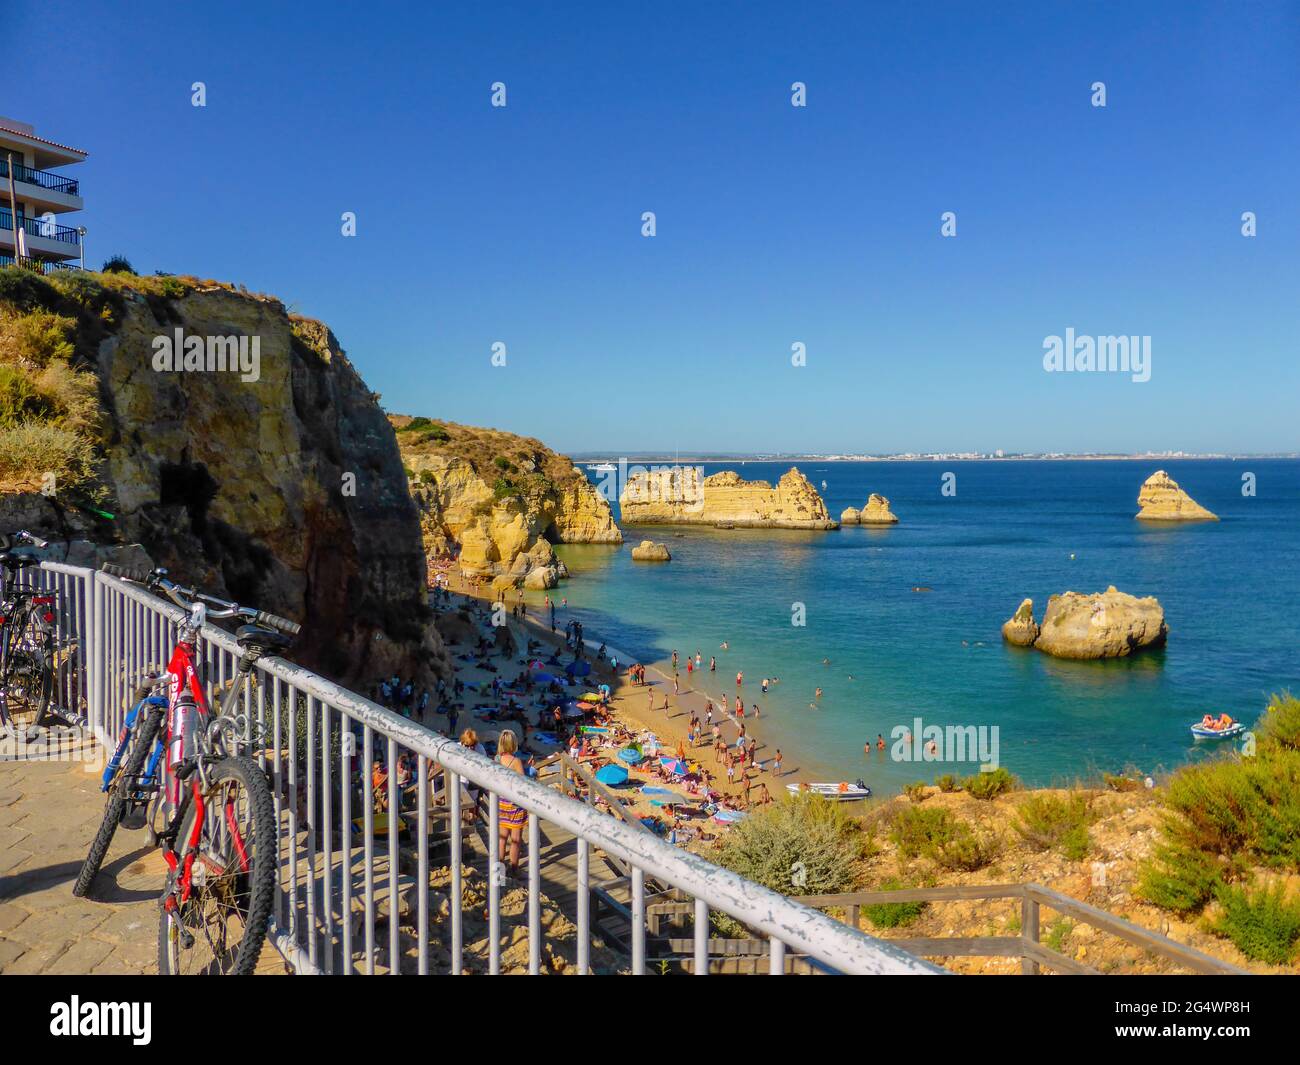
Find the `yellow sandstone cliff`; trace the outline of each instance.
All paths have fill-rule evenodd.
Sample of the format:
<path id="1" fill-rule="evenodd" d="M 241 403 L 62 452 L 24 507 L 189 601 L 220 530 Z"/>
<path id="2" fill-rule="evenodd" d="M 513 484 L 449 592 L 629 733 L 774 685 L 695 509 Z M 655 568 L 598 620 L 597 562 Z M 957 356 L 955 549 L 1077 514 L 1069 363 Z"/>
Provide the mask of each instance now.
<path id="1" fill-rule="evenodd" d="M 791 468 L 774 486 L 765 481 L 746 481 L 733 471 L 723 471 L 704 478 L 700 467 L 676 466 L 637 472 L 629 476 L 620 497 L 621 517 L 627 524 L 702 524 L 752 528 L 837 529 L 816 489 L 797 468 Z"/>
<path id="2" fill-rule="evenodd" d="M 500 431 L 397 415 L 391 416 L 420 520 L 427 555 L 437 558 L 458 554 L 460 568 L 465 574 L 491 577 L 497 585 L 549 588 L 568 574 L 550 547 L 556 543 L 622 543 L 622 537 L 606 501 L 569 459 L 547 448 L 540 441 Z"/>

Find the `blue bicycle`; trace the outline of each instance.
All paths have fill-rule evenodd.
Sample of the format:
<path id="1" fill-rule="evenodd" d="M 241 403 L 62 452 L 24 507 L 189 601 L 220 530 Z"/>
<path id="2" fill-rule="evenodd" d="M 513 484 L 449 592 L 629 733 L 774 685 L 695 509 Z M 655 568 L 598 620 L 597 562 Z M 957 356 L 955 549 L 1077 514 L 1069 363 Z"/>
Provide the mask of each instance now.
<path id="1" fill-rule="evenodd" d="M 132 707 L 126 715 L 117 745 L 102 774 L 101 790 L 109 795 L 104 817 L 72 890 L 75 896 L 84 897 L 88 892 L 100 868 L 119 824 L 129 829 L 143 828 L 148 820 L 148 809 L 152 801 L 161 794 L 164 741 L 161 727 L 167 711 L 168 699 L 161 692 L 168 688 L 169 678 L 165 674 L 149 676 L 136 690 Z"/>

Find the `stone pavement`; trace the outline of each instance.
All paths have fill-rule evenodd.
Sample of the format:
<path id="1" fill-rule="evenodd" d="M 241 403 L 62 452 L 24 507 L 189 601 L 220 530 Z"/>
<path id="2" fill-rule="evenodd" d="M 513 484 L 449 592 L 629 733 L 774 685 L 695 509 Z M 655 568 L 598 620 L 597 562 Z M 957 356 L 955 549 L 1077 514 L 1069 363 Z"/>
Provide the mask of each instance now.
<path id="1" fill-rule="evenodd" d="M 98 787 L 99 763 L 0 760 L 0 974 L 140 974 L 157 972 L 158 899 L 164 880 L 165 866 L 159 851 L 148 849 L 144 831 L 118 830 L 89 899 L 75 899 L 70 890 L 103 814 L 104 798 Z"/>

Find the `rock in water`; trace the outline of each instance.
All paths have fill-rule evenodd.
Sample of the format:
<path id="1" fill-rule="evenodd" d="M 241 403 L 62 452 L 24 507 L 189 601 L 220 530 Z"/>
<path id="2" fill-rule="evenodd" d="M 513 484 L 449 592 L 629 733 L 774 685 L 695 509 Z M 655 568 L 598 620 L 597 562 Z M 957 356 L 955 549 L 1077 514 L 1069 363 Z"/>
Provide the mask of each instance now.
<path id="1" fill-rule="evenodd" d="M 1112 585 L 1103 593 L 1085 594 L 1070 592 L 1050 597 L 1035 645 L 1040 650 L 1057 657 L 1075 659 L 1091 659 L 1123 657 L 1144 649 L 1164 645 L 1168 632 L 1162 607 L 1155 597 L 1138 598 L 1119 591 Z M 1017 615 L 1025 608 L 1023 603 Z"/>
<path id="2" fill-rule="evenodd" d="M 765 481 L 745 481 L 734 471 L 723 471 L 704 478 L 699 466 L 676 466 L 649 470 L 629 476 L 620 498 L 622 520 L 627 524 L 703 524 L 737 528 L 836 529 L 839 523 L 832 520 L 817 490 L 797 468 L 791 468 L 774 486 Z"/>
<path id="3" fill-rule="evenodd" d="M 1138 498 L 1140 509 L 1136 517 L 1143 520 L 1164 521 L 1218 521 L 1217 516 L 1196 502 L 1163 470 L 1158 470 L 1143 483 Z"/>
<path id="4" fill-rule="evenodd" d="M 1038 638 L 1040 630 L 1033 616 L 1033 599 L 1025 598 L 1014 614 L 1002 627 L 1003 639 L 1016 646 L 1027 647 L 1032 646 Z"/>
<path id="5" fill-rule="evenodd" d="M 638 546 L 633 548 L 631 554 L 634 561 L 659 561 L 666 562 L 671 560 L 671 556 L 665 544 L 655 542 L 648 540 L 643 540 Z"/>
<path id="6" fill-rule="evenodd" d="M 859 523 L 860 517 L 860 511 L 856 508 L 850 507 L 843 510 L 840 516 L 840 521 L 841 525 L 854 525 Z"/>
<path id="7" fill-rule="evenodd" d="M 861 524 L 898 524 L 899 518 L 891 512 L 889 499 L 877 493 L 872 493 L 860 515 L 859 520 Z"/>

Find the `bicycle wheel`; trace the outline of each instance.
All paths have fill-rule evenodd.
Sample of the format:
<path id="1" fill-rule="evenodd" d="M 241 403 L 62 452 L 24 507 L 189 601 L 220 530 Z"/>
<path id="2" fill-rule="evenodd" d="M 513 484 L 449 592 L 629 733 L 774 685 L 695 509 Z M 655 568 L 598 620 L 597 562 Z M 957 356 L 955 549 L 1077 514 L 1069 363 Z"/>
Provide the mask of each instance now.
<path id="1" fill-rule="evenodd" d="M 83 897 L 87 894 L 99 870 L 117 828 L 127 808 L 128 801 L 147 802 L 148 798 L 135 792 L 146 761 L 155 743 L 163 717 L 163 711 L 142 707 L 124 756 L 121 770 L 110 785 L 104 817 L 72 889 L 74 896 Z"/>
<path id="2" fill-rule="evenodd" d="M 0 675 L 0 713 L 14 730 L 23 731 L 40 723 L 48 709 L 53 688 L 53 673 L 49 641 L 27 614 L 16 619 L 16 635 L 11 637 Z"/>
<path id="3" fill-rule="evenodd" d="M 188 845 L 194 830 L 198 808 L 188 791 L 176 818 L 179 828 L 173 847 L 183 872 L 187 854 L 193 853 L 190 896 L 182 903 L 177 892 L 178 873 L 170 873 L 160 914 L 158 940 L 159 970 L 162 975 L 248 975 L 254 971 L 265 939 L 275 891 L 278 838 L 270 789 L 263 771 L 250 758 L 232 757 L 214 762 L 208 770 L 208 785 L 201 789 L 203 809 L 197 844 L 192 852 Z"/>

